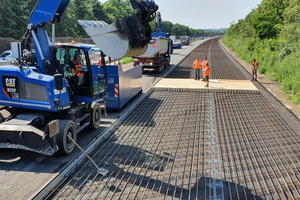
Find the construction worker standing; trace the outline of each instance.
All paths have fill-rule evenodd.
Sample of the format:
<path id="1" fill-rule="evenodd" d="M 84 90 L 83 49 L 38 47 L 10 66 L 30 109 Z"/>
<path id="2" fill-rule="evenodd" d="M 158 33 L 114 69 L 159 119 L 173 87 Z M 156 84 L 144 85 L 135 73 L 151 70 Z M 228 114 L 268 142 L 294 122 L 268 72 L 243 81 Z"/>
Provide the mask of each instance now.
<path id="1" fill-rule="evenodd" d="M 202 82 L 203 81 L 205 81 L 205 76 L 204 71 L 205 73 L 206 64 L 210 62 L 208 61 L 206 56 L 204 56 L 204 60 L 202 62 L 203 78 Z"/>
<path id="2" fill-rule="evenodd" d="M 197 59 L 196 57 L 196 59 L 193 64 L 193 66 L 195 73 L 195 80 L 200 80 L 200 74 L 201 62 L 198 57 Z"/>
<path id="3" fill-rule="evenodd" d="M 206 85 L 203 87 L 209 87 L 209 78 L 211 69 L 208 62 L 207 61 L 204 73 L 205 77 Z"/>
<path id="4" fill-rule="evenodd" d="M 253 75 L 252 82 L 253 80 L 257 81 L 257 70 L 259 65 L 257 61 L 255 60 L 257 59 L 253 59 L 252 68 L 252 77 Z"/>

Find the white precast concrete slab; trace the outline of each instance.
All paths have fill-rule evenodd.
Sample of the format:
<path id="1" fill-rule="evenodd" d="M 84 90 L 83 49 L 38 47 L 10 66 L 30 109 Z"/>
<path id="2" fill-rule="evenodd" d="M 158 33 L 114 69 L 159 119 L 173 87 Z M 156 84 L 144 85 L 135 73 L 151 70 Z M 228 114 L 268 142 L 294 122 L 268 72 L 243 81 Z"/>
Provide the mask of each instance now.
<path id="1" fill-rule="evenodd" d="M 219 89 L 230 90 L 258 90 L 253 83 L 249 80 L 221 80 L 211 79 L 213 80 L 209 80 L 209 89 L 214 89 L 221 90 Z M 178 79 L 164 78 L 158 82 L 155 86 L 157 88 L 174 88 L 195 89 L 207 89 L 207 87 L 203 87 L 206 85 L 206 82 L 196 80 L 192 79 Z"/>

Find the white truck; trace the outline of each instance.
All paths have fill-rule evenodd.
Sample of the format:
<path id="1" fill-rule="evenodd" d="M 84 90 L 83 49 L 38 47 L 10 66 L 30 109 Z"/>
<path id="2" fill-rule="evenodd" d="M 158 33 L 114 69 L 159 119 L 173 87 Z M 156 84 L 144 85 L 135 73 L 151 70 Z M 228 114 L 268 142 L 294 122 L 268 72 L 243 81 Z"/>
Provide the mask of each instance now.
<path id="1" fill-rule="evenodd" d="M 181 36 L 181 44 L 184 45 L 189 45 L 190 41 L 190 40 L 189 36 Z"/>
<path id="2" fill-rule="evenodd" d="M 169 38 L 160 36 L 158 37 L 152 37 L 153 41 L 152 40 L 153 44 L 148 44 L 148 47 L 145 53 L 139 56 L 133 57 L 135 58 L 134 63 L 135 66 L 140 65 L 142 65 L 143 72 L 144 70 L 145 69 L 155 69 L 155 72 L 158 74 L 162 72 L 168 66 L 170 62 L 170 57 L 171 43 Z"/>
<path id="3" fill-rule="evenodd" d="M 158 74 L 165 69 L 169 65 L 170 61 L 170 55 L 172 52 L 172 41 L 170 38 L 169 34 L 163 32 L 161 15 L 158 11 L 156 17 L 156 22 L 157 32 L 151 34 L 152 38 L 152 39 L 148 45 L 146 52 L 144 54 L 137 56 L 133 57 L 135 58 L 134 63 L 135 66 L 140 65 L 142 65 L 142 70 L 147 69 L 145 68 L 155 69 L 155 72 Z"/>

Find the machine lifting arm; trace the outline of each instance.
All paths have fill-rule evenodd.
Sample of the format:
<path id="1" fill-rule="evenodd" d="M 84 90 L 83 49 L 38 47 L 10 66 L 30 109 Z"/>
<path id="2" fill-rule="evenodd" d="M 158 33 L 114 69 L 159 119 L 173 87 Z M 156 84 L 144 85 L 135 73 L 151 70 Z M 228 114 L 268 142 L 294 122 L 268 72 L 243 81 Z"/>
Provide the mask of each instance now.
<path id="1" fill-rule="evenodd" d="M 162 21 L 160 12 L 157 12 L 156 21 L 155 25 L 156 29 L 156 32 L 159 33 L 163 33 Z"/>
<path id="2" fill-rule="evenodd" d="M 50 23 L 58 23 L 61 19 L 70 1 L 71 0 L 39 0 L 36 4 L 31 14 L 28 26 L 28 30 L 23 39 L 23 46 L 28 47 L 29 43 L 33 42 L 36 50 L 36 54 L 37 62 L 40 72 L 45 74 L 52 75 L 56 72 L 56 67 L 55 63 L 51 63 L 51 52 L 56 54 L 56 46 L 52 45 L 45 29 L 45 26 Z"/>
<path id="3" fill-rule="evenodd" d="M 95 42 L 107 56 L 115 58 L 120 58 L 124 56 L 129 56 L 140 55 L 146 50 L 147 44 L 151 39 L 151 29 L 148 23 L 153 20 L 158 7 L 153 0 L 130 0 L 131 3 L 135 11 L 133 15 L 129 15 L 124 19 L 118 20 L 113 24 L 108 26 L 105 22 L 100 22 L 80 21 L 80 24 L 84 27 L 88 24 L 102 24 L 97 27 L 94 26 L 93 34 L 97 34 L 97 40 Z M 36 5 L 31 14 L 28 26 L 28 30 L 24 37 L 23 46 L 28 46 L 31 41 L 34 44 L 36 51 L 37 64 L 41 73 L 52 75 L 55 73 L 56 69 L 55 59 L 53 58 L 56 53 L 56 47 L 51 43 L 45 28 L 46 25 L 50 23 L 58 23 L 61 19 L 70 1 L 71 0 L 39 0 Z M 121 49 L 121 51 L 114 51 L 117 49 Z M 89 35 L 90 33 L 86 30 Z"/>

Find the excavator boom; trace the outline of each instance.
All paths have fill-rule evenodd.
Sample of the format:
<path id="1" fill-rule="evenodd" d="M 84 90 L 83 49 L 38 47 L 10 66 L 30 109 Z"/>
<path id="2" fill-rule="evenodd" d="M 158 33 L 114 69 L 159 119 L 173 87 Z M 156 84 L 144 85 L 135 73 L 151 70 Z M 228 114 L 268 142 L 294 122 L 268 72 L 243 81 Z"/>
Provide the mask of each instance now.
<path id="1" fill-rule="evenodd" d="M 94 41 L 107 56 L 115 58 L 121 58 L 125 56 L 135 56 L 143 54 L 146 51 L 148 42 L 151 40 L 151 29 L 148 23 L 153 20 L 158 7 L 153 0 L 130 0 L 131 3 L 134 9 L 134 13 L 109 25 L 105 22 L 85 21 L 79 21 L 79 22 Z M 55 62 L 50 62 L 55 60 L 54 56 L 56 51 L 54 44 L 51 44 L 50 40 L 45 29 L 45 26 L 50 23 L 58 23 L 61 19 L 70 1 L 71 0 L 39 0 L 33 10 L 29 21 L 28 30 L 24 37 L 23 46 L 28 48 L 30 46 L 27 44 L 33 42 L 36 50 L 36 57 L 38 66 L 41 73 L 52 75 L 55 73 L 56 69 Z"/>

